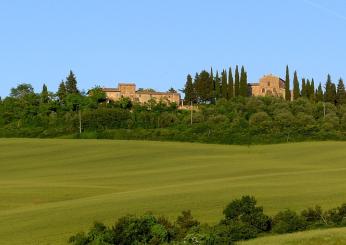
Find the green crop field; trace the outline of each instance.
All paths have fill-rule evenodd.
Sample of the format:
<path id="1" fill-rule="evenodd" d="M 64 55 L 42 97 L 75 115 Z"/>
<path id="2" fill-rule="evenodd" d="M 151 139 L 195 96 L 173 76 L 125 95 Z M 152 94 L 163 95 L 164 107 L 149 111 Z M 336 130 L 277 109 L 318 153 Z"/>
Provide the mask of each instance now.
<path id="1" fill-rule="evenodd" d="M 286 208 L 298 210 L 318 204 L 325 208 L 334 207 L 346 201 L 346 142 L 324 142 L 255 146 L 235 146 L 158 142 L 87 140 L 71 140 L 57 139 L 51 140 L 29 139 L 0 139 L 0 244 L 65 244 L 70 235 L 88 228 L 96 220 L 111 224 L 120 216 L 130 213 L 139 214 L 149 211 L 159 215 L 163 214 L 173 219 L 182 210 L 191 209 L 194 216 L 204 222 L 215 222 L 222 217 L 222 211 L 226 204 L 233 199 L 246 194 L 254 195 L 269 215 Z"/>

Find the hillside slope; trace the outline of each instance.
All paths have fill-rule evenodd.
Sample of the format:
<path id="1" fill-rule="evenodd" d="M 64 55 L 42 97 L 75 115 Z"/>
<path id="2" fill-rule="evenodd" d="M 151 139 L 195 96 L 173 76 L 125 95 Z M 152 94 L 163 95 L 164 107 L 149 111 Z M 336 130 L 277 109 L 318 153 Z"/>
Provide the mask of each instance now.
<path id="1" fill-rule="evenodd" d="M 70 235 L 79 231 L 86 230 L 96 219 L 111 225 L 117 217 L 130 213 L 140 213 L 152 211 L 156 214 L 163 214 L 173 218 L 182 210 L 191 209 L 194 215 L 203 222 L 215 222 L 221 218 L 223 207 L 234 198 L 247 194 L 254 195 L 269 215 L 285 208 L 290 208 L 298 211 L 304 208 L 318 204 L 325 208 L 334 207 L 345 201 L 346 179 L 346 142 L 325 142 L 254 146 L 233 146 L 194 144 L 187 143 L 91 140 L 74 140 L 0 139 L 0 236 L 4 244 L 64 244 Z"/>

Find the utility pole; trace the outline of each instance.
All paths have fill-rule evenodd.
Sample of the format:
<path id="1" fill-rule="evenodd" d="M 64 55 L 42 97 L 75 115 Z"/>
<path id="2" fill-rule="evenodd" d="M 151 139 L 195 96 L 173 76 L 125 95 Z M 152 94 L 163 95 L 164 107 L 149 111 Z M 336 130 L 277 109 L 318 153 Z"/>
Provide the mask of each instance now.
<path id="1" fill-rule="evenodd" d="M 81 112 L 80 105 L 79 108 L 79 134 L 83 133 L 82 132 L 82 125 Z"/>
<path id="2" fill-rule="evenodd" d="M 191 111 L 190 118 L 190 123 L 192 126 L 193 122 L 193 105 L 191 100 L 191 104 L 190 111 Z"/>

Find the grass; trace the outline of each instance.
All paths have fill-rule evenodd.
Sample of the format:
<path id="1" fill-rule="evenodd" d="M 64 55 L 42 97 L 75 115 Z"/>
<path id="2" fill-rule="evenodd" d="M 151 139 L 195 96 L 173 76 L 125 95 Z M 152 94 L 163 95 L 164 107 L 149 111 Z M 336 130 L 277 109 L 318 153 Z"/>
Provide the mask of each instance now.
<path id="1" fill-rule="evenodd" d="M 194 216 L 204 222 L 215 222 L 221 218 L 223 208 L 233 199 L 246 194 L 255 195 L 268 214 L 273 214 L 282 209 L 289 208 L 299 211 L 309 206 L 320 205 L 324 208 L 334 207 L 346 201 L 346 163 L 346 142 L 327 142 L 305 143 L 258 146 L 234 146 L 163 142 L 88 140 L 0 139 L 0 232 L 1 244 L 65 244 L 70 235 L 86 229 L 96 220 L 111 224 L 120 216 L 130 213 L 139 214 L 149 211 L 159 215 L 163 214 L 173 219 L 182 210 L 191 209 Z"/>
<path id="2" fill-rule="evenodd" d="M 346 242 L 346 228 L 332 228 L 334 229 L 316 230 L 308 231 L 290 234 L 271 236 L 260 238 L 255 239 L 250 241 L 237 243 L 240 245 L 279 245 L 277 244 L 284 245 L 344 245 Z"/>

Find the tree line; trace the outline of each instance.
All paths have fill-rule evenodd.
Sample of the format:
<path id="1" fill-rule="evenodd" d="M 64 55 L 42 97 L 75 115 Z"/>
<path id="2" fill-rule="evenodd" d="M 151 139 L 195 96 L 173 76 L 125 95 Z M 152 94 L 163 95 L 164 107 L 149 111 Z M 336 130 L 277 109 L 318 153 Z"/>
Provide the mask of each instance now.
<path id="1" fill-rule="evenodd" d="M 212 67 L 209 73 L 205 70 L 195 74 L 194 79 L 189 73 L 187 76 L 185 85 L 183 91 L 185 95 L 184 102 L 187 104 L 199 104 L 214 103 L 221 98 L 229 100 L 235 97 L 247 97 L 251 96 L 248 86 L 247 73 L 243 65 L 240 72 L 237 64 L 233 77 L 232 68 L 222 70 L 221 76 L 217 70 L 215 76 Z M 339 79 L 337 84 L 333 83 L 330 75 L 328 74 L 324 89 L 321 82 L 315 89 L 315 82 L 313 78 L 311 79 L 302 78 L 300 82 L 299 81 L 297 71 L 294 71 L 293 80 L 293 89 L 291 90 L 291 84 L 289 68 L 290 67 L 286 66 L 285 85 L 285 98 L 287 101 L 296 100 L 300 98 L 306 98 L 313 102 L 329 102 L 338 105 L 342 105 L 346 103 L 346 95 L 344 82 L 342 78 Z"/>
<path id="2" fill-rule="evenodd" d="M 234 244 L 238 241 L 242 241 L 273 234 L 282 234 L 308 230 L 336 227 L 346 227 L 346 203 L 336 208 L 324 211 L 320 206 L 310 207 L 298 213 L 292 210 L 288 209 L 279 212 L 272 217 L 264 213 L 262 206 L 258 206 L 255 198 L 251 196 L 243 196 L 230 202 L 223 211 L 224 217 L 215 225 L 203 224 L 193 217 L 190 210 L 183 211 L 173 223 L 164 216 L 156 216 L 150 213 L 140 216 L 129 215 L 119 218 L 112 227 L 108 227 L 100 222 L 95 222 L 92 228 L 87 233 L 80 232 L 70 237 L 69 243 L 76 245 L 107 244 L 123 245 L 144 244 L 155 245 L 166 244 L 209 245 Z"/>
<path id="3" fill-rule="evenodd" d="M 122 98 L 118 101 L 108 101 L 105 94 L 100 87 L 94 87 L 86 92 L 79 90 L 76 75 L 71 71 L 65 80 L 61 82 L 56 93 L 50 92 L 45 84 L 37 94 L 30 84 L 20 84 L 16 87 L 11 89 L 10 95 L 0 100 L 0 137 L 39 137 L 43 138 L 56 137 L 123 139 L 180 141 L 231 144 L 249 144 L 291 142 L 310 140 L 346 140 L 346 105 L 344 101 L 344 90 L 341 78 L 337 87 L 328 76 L 325 90 L 320 84 L 315 90 L 313 80 L 305 80 L 297 98 L 289 101 L 279 97 L 268 96 L 260 97 L 235 96 L 230 92 L 234 86 L 229 86 L 233 79 L 232 72 L 227 72 L 223 70 L 220 83 L 216 86 L 217 90 L 195 94 L 193 103 L 198 103 L 191 110 L 179 109 L 178 104 L 159 101 L 153 99 L 143 104 L 136 103 L 128 98 Z M 212 87 L 209 73 L 203 70 L 192 83 L 192 87 L 198 87 L 199 91 L 206 86 Z M 242 67 L 233 82 L 247 80 L 246 70 Z M 293 80 L 297 81 L 296 71 Z M 289 81 L 289 72 L 286 77 Z"/>

